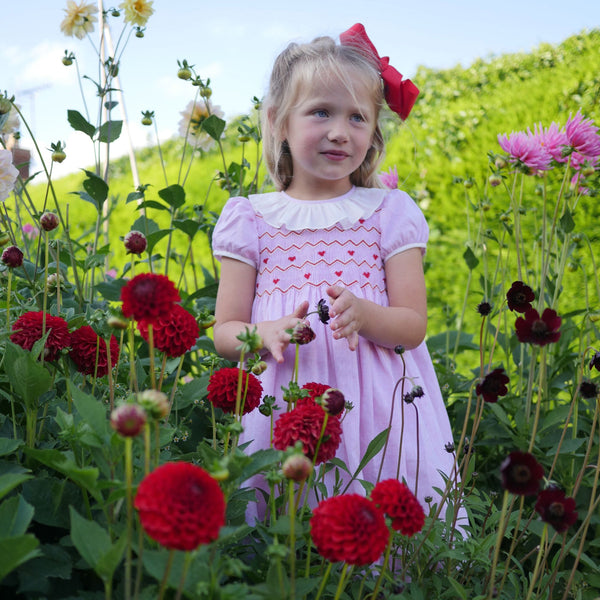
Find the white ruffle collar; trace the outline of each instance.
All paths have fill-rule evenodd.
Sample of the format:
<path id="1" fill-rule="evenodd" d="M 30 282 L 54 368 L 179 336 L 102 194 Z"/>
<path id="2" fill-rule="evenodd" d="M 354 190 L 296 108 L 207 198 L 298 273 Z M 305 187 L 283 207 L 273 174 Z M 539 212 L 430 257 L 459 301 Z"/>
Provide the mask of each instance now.
<path id="1" fill-rule="evenodd" d="M 347 229 L 351 227 L 361 219 L 368 219 L 381 204 L 386 193 L 386 189 L 353 187 L 350 191 L 339 197 L 323 200 L 301 200 L 294 198 L 283 192 L 272 192 L 249 196 L 249 200 L 256 213 L 260 214 L 269 225 L 277 228 L 284 226 L 291 231 L 297 231 L 305 229 L 323 229 L 339 224 L 342 228 Z"/>

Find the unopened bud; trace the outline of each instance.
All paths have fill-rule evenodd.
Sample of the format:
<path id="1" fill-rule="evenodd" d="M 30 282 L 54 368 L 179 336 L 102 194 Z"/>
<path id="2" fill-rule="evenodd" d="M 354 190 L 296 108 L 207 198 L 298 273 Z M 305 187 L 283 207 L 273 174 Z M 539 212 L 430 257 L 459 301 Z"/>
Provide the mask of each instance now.
<path id="1" fill-rule="evenodd" d="M 123 330 L 127 329 L 128 325 L 128 321 L 125 319 L 116 315 L 110 315 L 107 320 L 107 324 L 112 328 L 118 330 Z"/>
<path id="2" fill-rule="evenodd" d="M 324 409 L 330 414 L 334 416 L 338 416 L 343 412 L 345 405 L 345 398 L 343 394 L 339 389 L 329 388 L 321 395 L 321 402 Z"/>
<path id="3" fill-rule="evenodd" d="M 294 327 L 291 334 L 291 343 L 295 343 L 299 345 L 303 345 L 309 343 L 315 339 L 315 333 L 307 322 L 299 321 Z"/>
<path id="4" fill-rule="evenodd" d="M 267 368 L 267 363 L 264 361 L 259 361 L 252 366 L 251 372 L 255 375 L 259 375 L 263 373 Z"/>
<path id="5" fill-rule="evenodd" d="M 137 400 L 140 406 L 142 406 L 151 418 L 156 420 L 164 418 L 169 414 L 169 407 L 168 396 L 164 393 L 158 390 L 150 389 L 142 392 L 137 395 Z"/>
<path id="6" fill-rule="evenodd" d="M 21 266 L 23 262 L 23 252 L 16 246 L 9 246 L 2 252 L 1 259 L 6 266 L 10 268 L 16 268 Z"/>
<path id="7" fill-rule="evenodd" d="M 309 477 L 313 469 L 312 462 L 308 457 L 303 454 L 294 454 L 286 459 L 282 466 L 283 475 L 288 479 L 290 479 L 296 482 L 303 482 Z"/>
<path id="8" fill-rule="evenodd" d="M 124 239 L 124 243 L 127 253 L 140 255 L 146 250 L 147 246 L 147 240 L 145 236 L 142 232 L 136 230 L 132 230 L 125 235 Z"/>
<path id="9" fill-rule="evenodd" d="M 493 187 L 495 187 L 499 186 L 502 182 L 502 177 L 498 175 L 494 174 L 489 176 L 488 180 L 489 184 Z"/>
<path id="10" fill-rule="evenodd" d="M 57 215 L 52 212 L 46 212 L 41 215 L 40 220 L 40 224 L 43 230 L 48 232 L 53 230 L 57 228 L 59 224 L 59 220 Z"/>
<path id="11" fill-rule="evenodd" d="M 112 411 L 110 419 L 111 426 L 123 437 L 136 437 L 142 430 L 146 422 L 146 412 L 140 405 L 127 403 L 120 406 Z"/>

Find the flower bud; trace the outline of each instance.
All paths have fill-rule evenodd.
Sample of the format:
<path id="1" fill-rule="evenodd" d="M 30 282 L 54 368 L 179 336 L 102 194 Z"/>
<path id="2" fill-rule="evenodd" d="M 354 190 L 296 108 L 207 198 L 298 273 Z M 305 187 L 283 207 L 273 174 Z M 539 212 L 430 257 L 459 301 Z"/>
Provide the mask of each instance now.
<path id="1" fill-rule="evenodd" d="M 315 334 L 314 332 L 308 323 L 301 321 L 296 324 L 291 333 L 291 343 L 295 343 L 301 345 L 307 344 L 315 339 Z"/>
<path id="2" fill-rule="evenodd" d="M 136 28 L 135 37 L 138 38 L 143 38 L 144 36 L 144 32 L 140 27 Z"/>
<path id="3" fill-rule="evenodd" d="M 474 183 L 472 178 L 469 178 L 464 180 L 463 184 L 466 189 L 469 189 L 473 187 L 473 183 Z"/>
<path id="4" fill-rule="evenodd" d="M 111 426 L 123 437 L 136 437 L 142 430 L 146 422 L 146 412 L 140 405 L 126 403 L 114 409 L 111 414 L 110 419 Z"/>
<path id="5" fill-rule="evenodd" d="M 167 395 L 161 391 L 150 389 L 142 392 L 137 395 L 137 400 L 140 406 L 142 406 L 151 418 L 156 420 L 164 418 L 168 415 L 170 409 Z"/>
<path id="6" fill-rule="evenodd" d="M 200 88 L 200 96 L 207 99 L 211 97 L 212 93 L 212 89 L 205 85 Z"/>
<path id="7" fill-rule="evenodd" d="M 49 290 L 54 290 L 59 286 L 60 278 L 58 274 L 59 273 L 53 273 L 49 274 L 46 280 L 46 288 Z"/>
<path id="8" fill-rule="evenodd" d="M 110 315 L 107 320 L 107 324 L 112 328 L 118 330 L 123 330 L 127 329 L 128 325 L 128 321 L 125 319 L 116 315 Z"/>
<path id="9" fill-rule="evenodd" d="M 242 134 L 238 136 L 238 141 L 241 143 L 245 143 L 250 141 L 251 139 L 250 135 Z"/>
<path id="10" fill-rule="evenodd" d="M 502 182 L 502 177 L 498 175 L 494 174 L 489 176 L 488 180 L 489 184 L 493 187 L 495 187 L 499 186 Z"/>
<path id="11" fill-rule="evenodd" d="M 502 169 L 506 168 L 508 164 L 505 158 L 501 157 L 497 157 L 494 163 L 497 169 Z"/>
<path id="12" fill-rule="evenodd" d="M 146 250 L 147 244 L 147 240 L 145 236 L 142 232 L 136 230 L 132 230 L 125 235 L 124 239 L 124 243 L 127 253 L 140 255 Z"/>
<path id="13" fill-rule="evenodd" d="M 294 454 L 286 459 L 282 466 L 283 475 L 287 478 L 299 483 L 305 481 L 310 475 L 313 469 L 312 462 L 308 457 L 303 454 Z"/>
<path id="14" fill-rule="evenodd" d="M 53 230 L 57 228 L 59 224 L 59 220 L 57 215 L 52 212 L 44 212 L 40 218 L 40 224 L 43 230 L 48 232 Z"/>
<path id="15" fill-rule="evenodd" d="M 6 266 L 10 268 L 16 268 L 21 266 L 23 262 L 23 252 L 16 246 L 9 246 L 2 252 L 1 259 Z"/>
<path id="16" fill-rule="evenodd" d="M 343 411 L 345 406 L 345 399 L 343 393 L 339 390 L 334 388 L 330 388 L 325 391 L 321 397 L 321 402 L 324 409 L 331 415 L 336 416 L 340 415 Z"/>
<path id="17" fill-rule="evenodd" d="M 267 368 L 267 363 L 264 361 L 259 361 L 252 366 L 251 372 L 255 375 L 259 375 L 263 373 Z"/>

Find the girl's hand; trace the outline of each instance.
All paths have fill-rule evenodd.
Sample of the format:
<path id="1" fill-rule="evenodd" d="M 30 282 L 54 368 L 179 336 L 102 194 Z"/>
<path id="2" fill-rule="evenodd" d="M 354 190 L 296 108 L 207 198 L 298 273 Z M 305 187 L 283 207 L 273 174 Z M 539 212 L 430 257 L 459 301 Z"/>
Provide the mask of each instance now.
<path id="1" fill-rule="evenodd" d="M 330 326 L 333 332 L 334 339 L 339 339 L 346 338 L 350 350 L 355 351 L 358 345 L 359 333 L 363 325 L 363 317 L 361 309 L 361 303 L 359 299 L 347 289 L 339 285 L 329 287 L 326 291 L 331 300 L 330 315 L 332 319 Z"/>
<path id="2" fill-rule="evenodd" d="M 304 301 L 289 315 L 273 321 L 265 321 L 259 324 L 259 333 L 263 340 L 264 346 L 272 355 L 276 362 L 283 363 L 283 353 L 289 344 L 291 337 L 287 330 L 293 329 L 299 322 L 302 322 L 308 311 L 309 303 Z"/>

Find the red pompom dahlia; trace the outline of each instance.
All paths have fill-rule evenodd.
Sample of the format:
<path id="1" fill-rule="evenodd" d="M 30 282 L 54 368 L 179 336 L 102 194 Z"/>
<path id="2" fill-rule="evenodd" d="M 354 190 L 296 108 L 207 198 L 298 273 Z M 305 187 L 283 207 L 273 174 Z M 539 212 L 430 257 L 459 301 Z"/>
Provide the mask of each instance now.
<path id="1" fill-rule="evenodd" d="M 280 415 L 275 424 L 273 431 L 273 442 L 275 449 L 284 450 L 295 445 L 297 441 L 302 441 L 304 454 L 317 464 L 329 461 L 335 455 L 340 443 L 342 430 L 338 418 L 328 418 L 322 438 L 321 434 L 326 413 L 324 409 L 309 399 L 305 399 L 292 410 Z M 318 454 L 315 459 L 318 444 Z"/>
<path id="2" fill-rule="evenodd" d="M 425 513 L 420 503 L 408 487 L 403 483 L 395 479 L 389 479 L 377 483 L 371 493 L 371 501 L 392 519 L 392 529 L 400 532 L 404 535 L 409 537 L 422 530 L 425 520 Z"/>
<path id="3" fill-rule="evenodd" d="M 225 499 L 218 483 L 211 475 L 199 466 L 185 462 L 172 462 L 163 464 L 150 473 L 141 481 L 134 502 L 143 528 L 150 537 L 166 548 L 187 551 L 195 550 L 199 545 L 209 543 L 218 538 L 219 531 L 225 522 Z"/>
<path id="4" fill-rule="evenodd" d="M 212 374 L 207 388 L 209 401 L 216 407 L 220 408 L 227 413 L 233 413 L 235 410 L 238 385 L 238 381 L 240 369 L 236 367 L 222 368 Z M 262 397 L 262 383 L 253 375 L 242 371 L 242 390 L 243 414 L 249 413 L 259 405 Z M 246 396 L 244 398 L 244 392 L 247 386 Z"/>
<path id="5" fill-rule="evenodd" d="M 318 551 L 323 557 L 332 562 L 344 561 L 349 564 L 360 566 L 371 564 L 380 558 L 389 540 L 389 531 L 385 523 L 384 514 L 372 501 L 357 494 L 348 494 L 324 499 L 315 509 L 310 521 L 312 539 Z"/>
<path id="6" fill-rule="evenodd" d="M 109 369 L 107 348 L 105 340 L 98 335 L 91 326 L 85 325 L 76 330 L 71 333 L 71 348 L 69 355 L 77 367 L 78 371 L 86 375 L 95 375 L 101 377 L 107 374 Z M 119 345 L 115 336 L 111 336 L 110 341 L 110 357 L 111 367 L 116 366 L 119 358 Z"/>
<path id="7" fill-rule="evenodd" d="M 30 311 L 19 317 L 12 326 L 13 333 L 10 337 L 11 341 L 16 344 L 27 350 L 31 350 L 35 342 L 42 338 L 44 314 L 42 311 L 36 312 Z M 53 316 L 46 313 L 45 318 L 45 332 L 49 334 L 46 340 L 44 351 L 44 356 L 45 360 L 52 361 L 57 359 L 62 349 L 68 347 L 71 341 L 71 336 L 68 330 L 68 325 L 66 321 L 60 317 Z"/>
<path id="8" fill-rule="evenodd" d="M 163 315 L 152 321 L 153 335 L 153 341 L 155 348 L 171 357 L 178 357 L 183 355 L 193 347 L 199 335 L 199 327 L 194 316 L 185 309 L 180 304 L 173 304 L 171 310 Z M 148 342 L 148 331 L 149 321 L 143 320 L 138 322 L 138 328 L 143 338 Z"/>
<path id="9" fill-rule="evenodd" d="M 135 321 L 144 320 L 153 321 L 171 311 L 175 303 L 180 301 L 180 296 L 172 281 L 167 276 L 150 273 L 142 273 L 131 279 L 121 290 L 122 312 L 126 318 L 132 317 Z"/>

